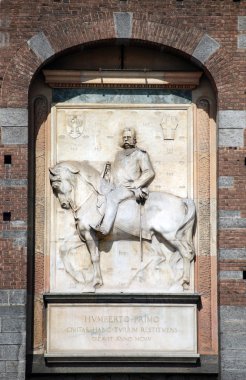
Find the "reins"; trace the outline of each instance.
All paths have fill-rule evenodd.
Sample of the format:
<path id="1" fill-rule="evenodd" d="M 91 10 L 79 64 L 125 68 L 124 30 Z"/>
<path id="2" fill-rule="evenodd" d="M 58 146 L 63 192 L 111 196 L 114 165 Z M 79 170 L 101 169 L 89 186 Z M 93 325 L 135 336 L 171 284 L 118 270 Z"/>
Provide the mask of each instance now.
<path id="1" fill-rule="evenodd" d="M 74 206 L 74 202 L 71 200 L 68 201 L 70 207 L 73 213 L 74 218 L 75 222 L 75 226 L 79 236 L 81 240 L 81 241 L 85 243 L 86 241 L 85 239 L 80 232 L 80 230 L 78 225 L 79 219 L 77 213 L 82 208 L 84 204 L 86 204 L 89 199 L 93 194 L 93 192 L 90 192 L 86 199 L 82 203 L 80 206 Z"/>

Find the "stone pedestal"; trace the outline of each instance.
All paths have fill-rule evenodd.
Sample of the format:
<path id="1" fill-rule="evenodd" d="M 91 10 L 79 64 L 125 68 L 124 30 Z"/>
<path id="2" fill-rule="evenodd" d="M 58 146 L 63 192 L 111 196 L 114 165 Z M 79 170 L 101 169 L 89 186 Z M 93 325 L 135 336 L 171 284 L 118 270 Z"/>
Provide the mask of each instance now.
<path id="1" fill-rule="evenodd" d="M 47 305 L 47 350 L 45 355 L 47 362 L 89 362 L 94 360 L 104 362 L 109 362 L 113 360 L 124 362 L 139 361 L 155 362 L 196 363 L 199 358 L 197 351 L 197 303 L 200 297 L 196 295 L 189 295 L 185 297 L 178 295 L 167 296 L 163 295 L 152 295 L 148 297 L 141 295 L 115 296 L 113 300 L 109 295 L 102 295 L 95 297 L 91 295 L 76 296 L 75 302 L 69 303 L 70 297 L 48 294 L 45 298 Z"/>

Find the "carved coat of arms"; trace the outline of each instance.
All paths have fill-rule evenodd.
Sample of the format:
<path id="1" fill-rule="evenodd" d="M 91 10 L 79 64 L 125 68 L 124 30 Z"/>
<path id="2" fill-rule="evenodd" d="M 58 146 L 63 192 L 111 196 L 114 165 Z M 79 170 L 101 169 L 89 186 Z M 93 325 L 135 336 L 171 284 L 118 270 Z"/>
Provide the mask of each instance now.
<path id="1" fill-rule="evenodd" d="M 67 119 L 67 132 L 69 135 L 71 137 L 75 139 L 81 136 L 83 133 L 85 122 L 83 118 L 79 116 L 75 115 L 69 115 Z"/>
<path id="2" fill-rule="evenodd" d="M 160 124 L 163 134 L 163 139 L 166 140 L 175 140 L 176 134 L 176 130 L 178 126 L 178 120 L 176 116 L 166 115 L 162 120 Z"/>

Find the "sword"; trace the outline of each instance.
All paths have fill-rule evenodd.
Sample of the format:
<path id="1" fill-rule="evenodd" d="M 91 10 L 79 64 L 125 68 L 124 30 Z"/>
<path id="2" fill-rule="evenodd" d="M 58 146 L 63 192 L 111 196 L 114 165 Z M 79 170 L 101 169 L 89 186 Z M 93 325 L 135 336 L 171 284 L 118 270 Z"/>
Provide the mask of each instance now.
<path id="1" fill-rule="evenodd" d="M 141 262 L 143 262 L 143 252 L 142 237 L 142 204 L 140 201 L 139 206 L 139 211 L 140 223 L 139 230 L 140 246 L 140 252 Z"/>

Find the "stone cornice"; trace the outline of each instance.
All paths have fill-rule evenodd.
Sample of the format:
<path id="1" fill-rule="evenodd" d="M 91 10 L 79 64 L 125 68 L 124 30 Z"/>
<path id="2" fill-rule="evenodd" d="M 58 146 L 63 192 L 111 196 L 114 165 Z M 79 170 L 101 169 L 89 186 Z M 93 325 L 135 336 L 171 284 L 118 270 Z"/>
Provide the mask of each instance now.
<path id="1" fill-rule="evenodd" d="M 202 73 L 201 71 L 190 72 L 184 71 L 132 71 L 124 70 L 126 71 L 115 70 L 113 71 L 109 70 L 90 71 L 68 70 L 42 70 L 45 77 L 45 81 L 50 87 L 55 88 L 98 87 L 97 88 L 165 88 L 174 89 L 193 89 L 198 86 Z"/>

